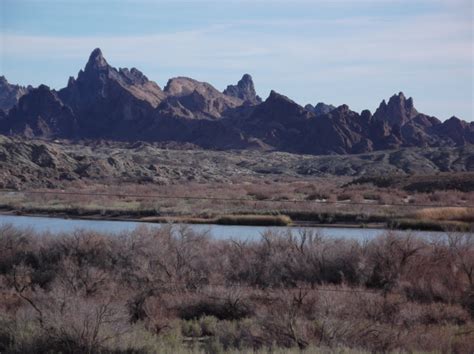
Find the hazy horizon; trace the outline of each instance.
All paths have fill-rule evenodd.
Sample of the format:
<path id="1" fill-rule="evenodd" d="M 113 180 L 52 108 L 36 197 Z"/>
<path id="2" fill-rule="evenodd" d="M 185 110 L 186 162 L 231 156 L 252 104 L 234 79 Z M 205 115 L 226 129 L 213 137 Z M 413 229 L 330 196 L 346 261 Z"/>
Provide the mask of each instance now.
<path id="1" fill-rule="evenodd" d="M 473 120 L 473 11 L 471 1 L 419 0 L 363 0 L 357 1 L 297 0 L 288 4 L 283 1 L 219 1 L 208 0 L 186 1 L 104 1 L 99 3 L 88 0 L 73 0 L 69 2 L 28 0 L 5 0 L 0 3 L 1 19 L 1 38 L 0 73 L 12 83 L 39 85 L 44 84 L 57 89 L 65 86 L 69 76 L 75 76 L 84 66 L 92 49 L 100 47 L 109 63 L 116 67 L 136 67 L 162 87 L 170 77 L 186 76 L 210 83 L 220 90 L 238 81 L 244 73 L 252 74 L 258 95 L 265 99 L 272 89 L 302 104 L 324 102 L 336 105 L 347 104 L 354 110 L 369 109 L 373 112 L 381 101 L 401 91 L 408 97 L 413 97 L 416 109 L 444 120 L 453 115 L 469 121 Z"/>

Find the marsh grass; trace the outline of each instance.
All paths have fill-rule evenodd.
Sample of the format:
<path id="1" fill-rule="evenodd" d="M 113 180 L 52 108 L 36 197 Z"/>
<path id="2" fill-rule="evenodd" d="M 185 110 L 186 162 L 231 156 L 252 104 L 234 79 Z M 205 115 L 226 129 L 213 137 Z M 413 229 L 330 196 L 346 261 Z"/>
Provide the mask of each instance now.
<path id="1" fill-rule="evenodd" d="M 416 219 L 427 220 L 457 221 L 466 222 L 474 222 L 474 208 L 460 207 L 438 207 L 436 208 L 424 208 L 415 212 L 414 215 Z"/>

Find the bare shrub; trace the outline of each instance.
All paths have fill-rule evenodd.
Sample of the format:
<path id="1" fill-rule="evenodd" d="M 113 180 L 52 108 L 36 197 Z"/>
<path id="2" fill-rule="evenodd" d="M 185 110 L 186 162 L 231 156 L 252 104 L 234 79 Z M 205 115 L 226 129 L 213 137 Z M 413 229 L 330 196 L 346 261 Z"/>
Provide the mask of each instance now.
<path id="1" fill-rule="evenodd" d="M 41 236 L 7 227 L 0 228 L 0 351 L 9 353 L 38 352 L 101 352 L 130 353 L 239 350 L 324 351 L 329 352 L 343 348 L 375 352 L 416 351 L 470 352 L 474 350 L 473 305 L 474 244 L 469 234 L 454 233 L 428 240 L 389 232 L 373 240 L 364 242 L 326 238 L 315 232 L 303 229 L 298 232 L 265 232 L 259 240 L 240 242 L 228 240 L 219 241 L 185 227 L 168 226 L 159 228 L 142 228 L 120 235 L 103 235 L 84 231 L 62 236 Z"/>

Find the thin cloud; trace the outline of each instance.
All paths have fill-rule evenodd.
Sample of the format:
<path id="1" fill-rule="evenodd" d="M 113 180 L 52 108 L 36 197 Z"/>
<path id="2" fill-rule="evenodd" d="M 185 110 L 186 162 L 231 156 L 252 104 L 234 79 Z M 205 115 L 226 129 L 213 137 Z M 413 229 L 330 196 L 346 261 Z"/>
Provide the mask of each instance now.
<path id="1" fill-rule="evenodd" d="M 131 59 L 140 61 L 157 60 L 164 53 L 180 62 L 192 64 L 192 60 L 201 58 L 254 56 L 257 61 L 259 56 L 278 54 L 296 60 L 316 59 L 333 61 L 343 57 L 350 61 L 366 60 L 369 62 L 378 61 L 416 62 L 428 59 L 432 62 L 446 60 L 472 60 L 472 43 L 469 36 L 471 24 L 460 21 L 452 21 L 448 16 L 422 16 L 403 21 L 368 26 L 354 32 L 349 38 L 340 28 L 342 21 L 336 20 L 331 24 L 340 30 L 324 36 L 318 34 L 318 27 L 313 32 L 289 34 L 283 33 L 253 33 L 252 30 L 244 29 L 237 23 L 189 31 L 139 36 L 125 36 L 63 37 L 2 34 L 5 55 L 59 55 L 66 58 L 75 57 L 96 46 L 103 46 L 112 55 L 122 59 Z M 357 27 L 357 23 L 347 22 L 344 26 L 350 29 Z M 212 61 L 207 64 L 213 68 L 217 63 Z M 282 57 L 276 57 L 277 61 L 284 61 Z M 326 26 L 332 22 L 326 21 Z M 332 32 L 329 27 L 326 32 Z"/>
<path id="2" fill-rule="evenodd" d="M 225 87 L 231 74 L 250 72 L 260 81 L 263 93 L 273 87 L 304 103 L 314 101 L 307 92 L 313 92 L 315 88 L 325 84 L 326 92 L 341 84 L 355 86 L 359 83 L 370 81 L 374 87 L 384 80 L 388 82 L 386 90 L 406 89 L 400 85 L 418 86 L 422 83 L 434 85 L 438 82 L 461 86 L 473 81 L 472 64 L 472 21 L 447 14 L 432 14 L 394 18 L 387 22 L 371 16 L 348 18 L 304 20 L 278 19 L 260 21 L 238 20 L 229 23 L 213 25 L 192 30 L 136 36 L 75 36 L 67 37 L 23 35 L 8 33 L 1 34 L 3 43 L 2 54 L 4 58 L 28 58 L 32 60 L 54 58 L 83 63 L 93 48 L 100 46 L 113 66 L 136 66 L 141 69 L 151 78 L 163 84 L 168 77 L 175 75 L 189 75 Z M 295 82 L 305 87 L 304 92 L 296 91 Z M 351 97 L 340 97 L 338 102 L 347 102 Z M 361 102 L 359 108 L 373 106 Z M 268 26 L 272 29 L 267 31 L 257 31 Z M 456 106 L 465 109 L 467 104 Z M 61 74 L 65 78 L 72 73 Z M 385 94 L 374 97 L 383 98 Z"/>

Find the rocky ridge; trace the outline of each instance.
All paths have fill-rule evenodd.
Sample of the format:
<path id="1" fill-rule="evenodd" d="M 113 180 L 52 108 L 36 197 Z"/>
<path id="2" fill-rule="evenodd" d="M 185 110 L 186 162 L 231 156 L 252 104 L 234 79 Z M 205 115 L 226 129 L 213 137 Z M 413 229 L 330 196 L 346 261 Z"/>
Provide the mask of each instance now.
<path id="1" fill-rule="evenodd" d="M 28 137 L 81 139 L 105 139 L 123 141 L 175 142 L 181 144 L 190 144 L 211 149 L 255 149 L 276 150 L 302 154 L 350 154 L 406 147 L 426 147 L 463 146 L 474 143 L 474 123 L 469 123 L 453 117 L 445 122 L 417 111 L 412 98 L 406 98 L 402 92 L 381 103 L 373 115 L 368 109 L 360 113 L 353 111 L 346 105 L 336 107 L 322 103 L 303 107 L 285 96 L 273 91 L 264 102 L 257 96 L 252 77 L 246 73 L 236 85 L 230 85 L 222 92 L 207 83 L 184 77 L 171 78 L 163 90 L 137 69 L 114 68 L 105 59 L 100 49 L 95 49 L 91 54 L 83 70 L 74 78 L 70 78 L 67 86 L 59 91 L 51 90 L 43 85 L 36 89 L 27 89 L 8 84 L 4 78 L 0 80 L 0 107 L 14 106 L 7 110 L 0 110 L 0 133 L 8 135 L 20 135 Z"/>

